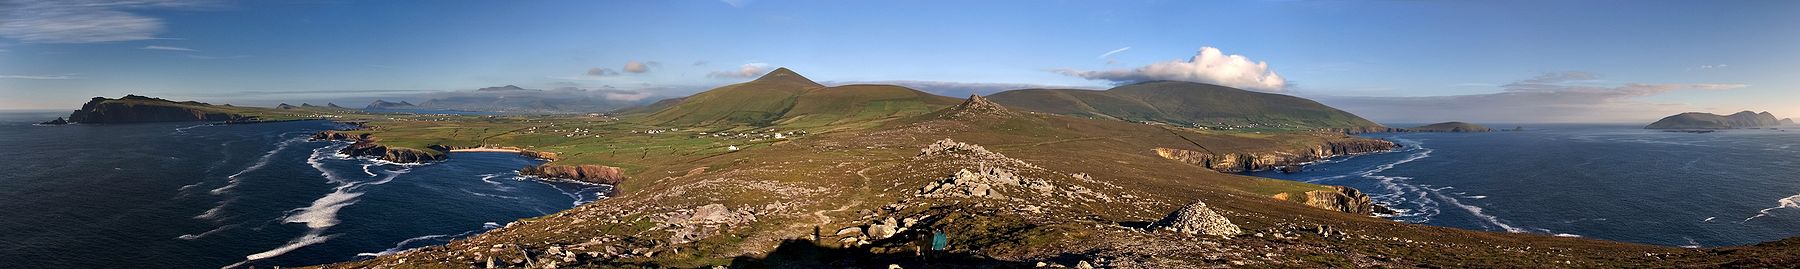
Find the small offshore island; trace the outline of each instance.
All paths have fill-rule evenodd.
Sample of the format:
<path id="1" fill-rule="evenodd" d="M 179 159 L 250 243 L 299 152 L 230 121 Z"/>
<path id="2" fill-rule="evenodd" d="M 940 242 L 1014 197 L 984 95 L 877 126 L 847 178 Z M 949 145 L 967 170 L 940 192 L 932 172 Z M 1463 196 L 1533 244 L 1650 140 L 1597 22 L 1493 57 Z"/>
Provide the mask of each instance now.
<path id="1" fill-rule="evenodd" d="M 482 115 L 374 113 L 331 106 L 242 107 L 129 96 L 118 99 L 95 98 L 65 121 L 81 124 L 187 121 L 242 123 L 330 119 L 354 128 L 319 132 L 310 139 L 352 142 L 338 153 L 400 163 L 432 163 L 452 158 L 451 152 L 508 152 L 549 161 L 517 170 L 518 175 L 612 184 L 612 196 L 451 242 L 322 266 L 328 268 L 465 267 L 879 267 L 893 264 L 908 268 L 1061 266 L 1078 268 L 1305 267 L 1570 267 L 1765 266 L 1800 262 L 1800 238 L 1743 247 L 1689 249 L 1527 233 L 1482 232 L 1395 222 L 1375 216 L 1392 213 L 1355 188 L 1247 176 L 1234 173 L 1284 168 L 1336 157 L 1399 149 L 1392 141 L 1347 135 L 1372 132 L 1489 132 L 1491 128 L 1455 121 L 1412 128 L 1390 128 L 1303 98 L 1190 82 L 1146 82 L 1102 90 L 1019 90 L 957 100 L 895 85 L 824 86 L 783 67 L 753 80 L 610 114 Z M 1222 98 L 1241 105 L 1223 109 L 1200 109 Z M 391 108 L 407 104 L 378 101 L 370 107 Z"/>
<path id="2" fill-rule="evenodd" d="M 1693 130 L 1709 130 L 1754 128 L 1773 127 L 1785 125 L 1792 125 L 1796 123 L 1790 118 L 1779 118 L 1768 112 L 1741 111 L 1730 115 L 1722 115 L 1699 112 L 1690 112 L 1669 116 L 1645 126 L 1644 129 Z"/>

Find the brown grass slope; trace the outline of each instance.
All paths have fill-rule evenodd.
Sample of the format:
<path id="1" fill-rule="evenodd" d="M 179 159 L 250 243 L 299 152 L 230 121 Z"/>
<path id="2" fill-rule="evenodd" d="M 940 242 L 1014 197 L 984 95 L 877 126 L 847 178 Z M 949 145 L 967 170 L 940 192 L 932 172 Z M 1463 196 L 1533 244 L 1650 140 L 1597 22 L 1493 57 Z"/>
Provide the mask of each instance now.
<path id="1" fill-rule="evenodd" d="M 730 153 L 657 155 L 629 171 L 631 179 L 615 196 L 443 245 L 326 267 L 434 268 L 554 266 L 596 268 L 691 268 L 724 265 L 734 268 L 875 268 L 897 263 L 907 268 L 1027 267 L 1038 262 L 1070 266 L 1083 261 L 1119 268 L 1287 267 L 1424 267 L 1428 268 L 1762 266 L 1791 265 L 1800 248 L 1782 241 L 1765 246 L 1694 250 L 1532 234 L 1482 232 L 1409 224 L 1319 209 L 1268 198 L 1271 194 L 1324 188 L 1317 185 L 1220 173 L 1153 155 L 1149 148 L 1207 148 L 1216 151 L 1281 149 L 1309 139 L 1340 139 L 1335 135 L 1293 132 L 1286 137 L 1225 135 L 1108 120 L 1020 112 L 965 104 L 927 114 L 890 121 L 865 129 L 845 130 L 775 142 Z M 995 189 L 1007 198 L 950 198 L 921 196 L 921 189 L 961 170 L 1000 167 L 1053 186 L 1048 193 L 1012 187 Z M 1193 236 L 1137 228 L 1193 201 L 1203 201 L 1246 231 L 1245 236 Z M 847 246 L 841 242 L 889 218 L 913 220 L 913 226 L 891 238 Z M 920 148 L 944 138 L 980 145 L 999 155 L 953 154 L 922 156 Z M 947 250 L 924 257 L 913 254 L 930 240 L 926 231 L 943 231 L 950 243 Z"/>

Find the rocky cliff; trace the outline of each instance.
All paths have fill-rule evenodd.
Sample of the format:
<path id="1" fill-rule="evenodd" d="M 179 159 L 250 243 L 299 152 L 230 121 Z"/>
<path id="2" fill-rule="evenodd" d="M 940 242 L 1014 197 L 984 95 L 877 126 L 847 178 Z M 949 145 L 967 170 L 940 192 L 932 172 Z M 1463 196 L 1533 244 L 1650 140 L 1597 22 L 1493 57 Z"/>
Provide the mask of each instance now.
<path id="1" fill-rule="evenodd" d="M 1288 193 L 1277 194 L 1272 197 L 1281 200 L 1297 202 L 1313 207 L 1359 215 L 1392 214 L 1392 210 L 1375 204 L 1370 197 L 1354 188 L 1341 186 L 1332 186 L 1333 190 L 1319 190 L 1306 192 L 1302 197 L 1294 197 Z"/>
<path id="2" fill-rule="evenodd" d="M 130 123 L 153 122 L 208 121 L 232 121 L 251 120 L 255 118 L 211 109 L 209 104 L 196 102 L 176 102 L 162 99 L 133 95 L 128 95 L 119 99 L 111 99 L 100 97 L 95 97 L 71 114 L 67 121 L 71 123 Z"/>
<path id="3" fill-rule="evenodd" d="M 564 179 L 603 184 L 617 184 L 626 179 L 621 168 L 599 165 L 540 165 L 524 167 L 518 171 L 521 175 L 560 179 Z"/>
<path id="4" fill-rule="evenodd" d="M 370 157 L 386 161 L 400 163 L 420 163 L 445 160 L 447 156 L 445 152 L 433 149 L 427 150 L 386 146 L 376 142 L 377 140 L 367 133 L 352 135 L 341 132 L 328 130 L 312 135 L 311 140 L 347 140 L 354 141 L 354 143 L 340 150 L 339 153 L 355 157 Z"/>
<path id="5" fill-rule="evenodd" d="M 1399 146 L 1386 140 L 1354 138 L 1334 140 L 1297 152 L 1280 151 L 1262 152 L 1234 152 L 1220 153 L 1168 148 L 1154 148 L 1155 153 L 1164 158 L 1199 165 L 1216 171 L 1229 173 L 1266 170 L 1309 162 L 1341 155 L 1356 154 L 1390 150 Z"/>

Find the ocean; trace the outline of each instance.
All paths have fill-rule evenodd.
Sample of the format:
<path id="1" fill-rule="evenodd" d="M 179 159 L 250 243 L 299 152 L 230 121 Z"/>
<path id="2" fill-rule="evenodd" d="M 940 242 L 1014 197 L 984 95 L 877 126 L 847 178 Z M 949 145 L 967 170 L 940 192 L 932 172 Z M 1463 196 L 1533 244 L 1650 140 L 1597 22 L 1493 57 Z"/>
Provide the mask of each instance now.
<path id="1" fill-rule="evenodd" d="M 1359 188 L 1378 202 L 1404 212 L 1388 217 L 1397 221 L 1479 230 L 1543 234 L 1686 247 L 1746 245 L 1800 235 L 1800 197 L 1800 130 L 1745 129 L 1703 133 L 1683 133 L 1641 129 L 1641 125 L 1524 125 L 1526 131 L 1479 133 L 1387 133 L 1363 135 L 1396 142 L 1405 146 L 1392 152 L 1335 158 L 1308 165 L 1299 173 L 1255 172 L 1251 175 Z"/>
<path id="2" fill-rule="evenodd" d="M 519 219 L 546 215 L 602 198 L 611 186 L 541 180 L 516 176 L 515 169 L 543 162 L 508 153 L 453 153 L 448 161 L 426 164 L 395 164 L 334 154 L 348 143 L 307 141 L 307 136 L 318 131 L 343 127 L 325 120 L 241 125 L 210 125 L 194 123 L 40 126 L 30 124 L 64 115 L 68 112 L 0 112 L 0 172 L 0 232 L 0 268 L 198 268 L 295 266 L 347 261 L 445 242 L 499 227 Z"/>

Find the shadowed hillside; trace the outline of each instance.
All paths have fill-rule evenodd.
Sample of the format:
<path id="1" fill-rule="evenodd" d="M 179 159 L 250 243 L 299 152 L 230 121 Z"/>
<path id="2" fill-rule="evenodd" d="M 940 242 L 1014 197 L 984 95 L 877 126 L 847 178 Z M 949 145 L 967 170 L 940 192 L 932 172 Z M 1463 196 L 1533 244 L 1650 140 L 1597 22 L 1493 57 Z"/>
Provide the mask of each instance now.
<path id="1" fill-rule="evenodd" d="M 1355 129 L 1360 130 L 1384 128 L 1380 125 L 1357 116 L 1307 99 L 1278 94 L 1255 92 L 1215 85 L 1173 81 L 1158 81 L 1126 85 L 1102 91 L 1063 89 L 1033 89 L 1009 91 L 994 94 L 988 97 L 998 103 L 1025 110 L 1084 117 L 1156 122 L 1215 129 L 1275 129 L 1282 130 Z"/>

